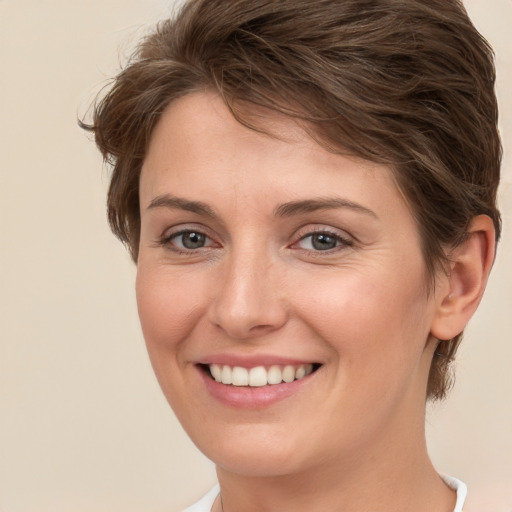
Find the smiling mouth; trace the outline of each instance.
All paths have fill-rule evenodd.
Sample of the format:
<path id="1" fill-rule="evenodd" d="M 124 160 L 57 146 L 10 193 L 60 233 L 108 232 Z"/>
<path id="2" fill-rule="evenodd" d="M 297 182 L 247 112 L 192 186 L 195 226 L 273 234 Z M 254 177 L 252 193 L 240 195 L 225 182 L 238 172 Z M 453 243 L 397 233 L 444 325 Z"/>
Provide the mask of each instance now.
<path id="1" fill-rule="evenodd" d="M 237 366 L 214 364 L 208 365 L 201 365 L 205 372 L 214 380 L 219 383 L 239 387 L 263 387 L 269 385 L 276 385 L 284 383 L 289 383 L 306 377 L 316 371 L 321 365 L 317 364 L 283 365 L 273 365 L 269 367 L 259 366 L 248 368 Z"/>

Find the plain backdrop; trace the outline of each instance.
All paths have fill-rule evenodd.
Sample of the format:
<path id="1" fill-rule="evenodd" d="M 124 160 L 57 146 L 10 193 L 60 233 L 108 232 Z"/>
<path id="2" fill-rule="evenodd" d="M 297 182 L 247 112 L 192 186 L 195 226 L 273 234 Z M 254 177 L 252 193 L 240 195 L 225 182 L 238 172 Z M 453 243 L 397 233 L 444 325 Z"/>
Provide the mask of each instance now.
<path id="1" fill-rule="evenodd" d="M 109 176 L 90 138 L 77 127 L 77 117 L 84 115 L 95 94 L 116 71 L 150 24 L 172 12 L 172 0 L 0 0 L 0 512 L 174 512 L 195 500 L 216 481 L 213 467 L 188 440 L 161 394 L 149 364 L 138 322 L 133 290 L 135 270 L 124 249 L 110 233 L 106 223 L 104 202 Z M 500 198 L 505 232 L 485 299 L 470 325 L 459 356 L 456 387 L 446 402 L 429 409 L 428 434 L 431 453 L 438 469 L 467 481 L 474 504 L 488 502 L 481 510 L 512 511 L 512 167 L 512 73 L 512 0 L 469 0 L 465 3 L 477 27 L 497 50 L 498 86 L 505 157 Z"/>

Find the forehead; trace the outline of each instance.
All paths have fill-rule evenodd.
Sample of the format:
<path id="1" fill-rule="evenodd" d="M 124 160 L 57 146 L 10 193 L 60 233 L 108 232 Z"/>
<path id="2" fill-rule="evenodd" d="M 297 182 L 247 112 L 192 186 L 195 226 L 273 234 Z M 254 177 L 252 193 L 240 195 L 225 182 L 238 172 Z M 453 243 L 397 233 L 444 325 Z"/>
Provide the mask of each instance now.
<path id="1" fill-rule="evenodd" d="M 144 166 L 148 167 L 148 162 L 172 151 L 176 159 L 184 155 L 193 161 L 195 156 L 201 156 L 196 147 L 199 141 L 202 148 L 213 156 L 225 155 L 229 153 L 233 156 L 243 150 L 260 150 L 285 154 L 298 149 L 308 149 L 322 154 L 321 148 L 307 132 L 300 121 L 275 111 L 253 105 L 237 103 L 237 111 L 251 127 L 245 126 L 235 118 L 224 102 L 216 93 L 208 91 L 188 94 L 172 102 L 163 113 L 152 134 Z M 187 153 L 192 145 L 196 151 Z"/>
<path id="2" fill-rule="evenodd" d="M 397 213 L 410 215 L 389 168 L 351 156 L 332 153 L 321 146 L 294 120 L 281 114 L 257 109 L 250 114 L 255 123 L 263 128 L 264 133 L 245 127 L 235 119 L 220 97 L 213 93 L 193 93 L 176 100 L 166 109 L 153 132 L 142 171 L 140 185 L 141 208 L 158 196 L 176 192 L 204 202 L 236 199 L 238 205 L 262 207 L 267 203 L 269 208 L 276 208 L 279 202 L 302 199 L 309 196 L 322 197 L 337 195 L 371 205 L 373 209 L 386 209 L 391 205 L 398 206 Z"/>

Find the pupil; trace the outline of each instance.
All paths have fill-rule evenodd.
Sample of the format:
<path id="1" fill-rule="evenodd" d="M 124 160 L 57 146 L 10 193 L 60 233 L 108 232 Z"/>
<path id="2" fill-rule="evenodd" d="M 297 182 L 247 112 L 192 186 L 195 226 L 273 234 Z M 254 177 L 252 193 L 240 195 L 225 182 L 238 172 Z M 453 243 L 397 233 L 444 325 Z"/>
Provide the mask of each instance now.
<path id="1" fill-rule="evenodd" d="M 194 249 L 199 248 L 204 246 L 205 241 L 205 237 L 203 234 L 194 232 L 189 232 L 182 235 L 182 242 L 184 247 L 188 249 Z"/>
<path id="2" fill-rule="evenodd" d="M 315 234 L 312 238 L 312 243 L 313 247 L 317 250 L 328 250 L 336 247 L 337 241 L 335 237 L 330 235 L 324 234 Z"/>

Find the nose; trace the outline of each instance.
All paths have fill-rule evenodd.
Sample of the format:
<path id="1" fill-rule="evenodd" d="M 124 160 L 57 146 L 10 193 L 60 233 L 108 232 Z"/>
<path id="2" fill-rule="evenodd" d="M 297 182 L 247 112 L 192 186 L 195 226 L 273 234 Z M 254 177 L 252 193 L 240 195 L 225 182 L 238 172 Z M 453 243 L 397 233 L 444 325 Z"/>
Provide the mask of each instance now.
<path id="1" fill-rule="evenodd" d="M 232 339 L 245 340 L 253 339 L 279 329 L 287 322 L 288 313 L 283 294 L 283 275 L 279 273 L 278 265 L 267 256 L 255 251 L 248 250 L 243 252 L 239 251 L 226 260 L 222 262 L 217 281 L 218 285 L 211 309 L 211 319 L 214 324 Z"/>

